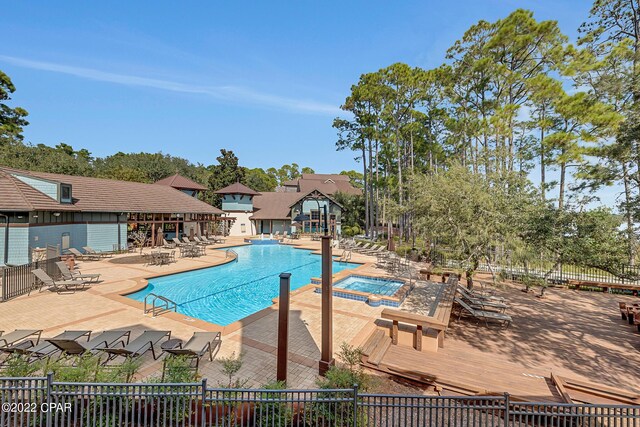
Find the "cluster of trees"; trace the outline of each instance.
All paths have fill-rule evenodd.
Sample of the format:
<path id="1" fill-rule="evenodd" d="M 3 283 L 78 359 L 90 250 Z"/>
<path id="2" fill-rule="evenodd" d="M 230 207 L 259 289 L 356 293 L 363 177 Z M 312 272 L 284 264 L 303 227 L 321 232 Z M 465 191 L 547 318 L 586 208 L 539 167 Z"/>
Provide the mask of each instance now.
<path id="1" fill-rule="evenodd" d="M 556 263 L 571 262 L 613 269 L 614 265 L 635 263 L 637 219 L 640 214 L 640 30 L 640 7 L 633 0 L 596 0 L 582 28 L 576 45 L 570 44 L 555 21 L 537 21 L 530 11 L 519 9 L 497 22 L 481 21 L 471 27 L 447 52 L 446 63 L 430 71 L 400 63 L 361 76 L 342 106 L 350 117 L 333 120 L 338 133 L 337 150 L 354 150 L 362 164 L 365 194 L 365 231 L 371 236 L 386 226 L 388 232 L 396 229 L 400 239 L 415 245 L 417 237 L 426 243 L 444 242 L 473 264 L 499 247 L 526 258 L 543 252 Z M 606 187 L 618 193 L 617 213 L 606 209 L 589 210 L 595 191 Z M 581 252 L 581 245 L 589 240 L 596 247 Z"/>

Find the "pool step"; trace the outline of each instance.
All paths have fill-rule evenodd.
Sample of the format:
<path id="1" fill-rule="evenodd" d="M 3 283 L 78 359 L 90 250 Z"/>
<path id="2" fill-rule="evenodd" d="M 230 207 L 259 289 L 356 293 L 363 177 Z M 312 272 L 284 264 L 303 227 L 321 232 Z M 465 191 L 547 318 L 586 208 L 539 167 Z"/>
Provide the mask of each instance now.
<path id="1" fill-rule="evenodd" d="M 377 366 L 380 362 L 391 345 L 391 338 L 387 336 L 385 332 L 381 330 L 376 330 L 370 337 L 363 348 L 363 354 L 366 358 L 367 362 Z"/>

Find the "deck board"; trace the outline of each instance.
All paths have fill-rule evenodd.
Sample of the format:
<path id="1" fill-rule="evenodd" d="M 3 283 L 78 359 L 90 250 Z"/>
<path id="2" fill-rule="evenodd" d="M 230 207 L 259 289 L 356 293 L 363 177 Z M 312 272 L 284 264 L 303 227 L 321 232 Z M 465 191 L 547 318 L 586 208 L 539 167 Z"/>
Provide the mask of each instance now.
<path id="1" fill-rule="evenodd" d="M 408 346 L 391 346 L 382 359 L 380 366 L 394 370 L 411 370 L 429 376 L 433 376 L 436 382 L 446 388 L 447 381 L 453 384 L 460 384 L 493 392 L 501 393 L 506 392 L 528 400 L 547 401 L 560 401 L 559 397 L 549 385 L 548 380 L 544 377 L 540 378 L 537 374 L 530 374 L 520 365 L 506 363 L 502 361 L 491 361 L 486 358 L 471 354 L 461 354 L 454 351 L 418 352 Z"/>

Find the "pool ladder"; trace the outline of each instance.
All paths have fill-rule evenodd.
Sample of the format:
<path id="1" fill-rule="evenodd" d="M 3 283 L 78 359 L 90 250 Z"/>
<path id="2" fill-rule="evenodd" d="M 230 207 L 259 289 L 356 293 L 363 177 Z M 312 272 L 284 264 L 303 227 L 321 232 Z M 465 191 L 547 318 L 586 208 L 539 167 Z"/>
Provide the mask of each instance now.
<path id="1" fill-rule="evenodd" d="M 144 314 L 151 312 L 153 317 L 155 317 L 160 314 L 171 311 L 177 312 L 177 304 L 173 301 L 165 297 L 152 293 L 150 293 L 145 297 L 144 302 Z"/>
<path id="2" fill-rule="evenodd" d="M 339 260 L 339 262 L 347 262 L 351 260 L 352 253 L 351 251 L 343 250 L 343 252 Z"/>
<path id="3" fill-rule="evenodd" d="M 237 262 L 238 258 L 238 253 L 232 249 L 227 249 L 225 252 L 225 258 L 233 257 Z"/>

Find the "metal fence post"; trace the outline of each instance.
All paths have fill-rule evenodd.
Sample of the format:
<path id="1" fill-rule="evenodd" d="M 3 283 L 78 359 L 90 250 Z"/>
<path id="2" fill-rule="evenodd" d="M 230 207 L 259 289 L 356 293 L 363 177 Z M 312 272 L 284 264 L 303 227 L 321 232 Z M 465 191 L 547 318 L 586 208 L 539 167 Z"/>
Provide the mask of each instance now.
<path id="1" fill-rule="evenodd" d="M 7 300 L 7 286 L 8 288 L 7 281 L 7 267 L 5 266 L 2 270 L 2 297 L 0 300 L 1 301 L 3 302 Z"/>
<path id="2" fill-rule="evenodd" d="M 505 404 L 504 419 L 504 423 L 505 427 L 508 427 L 510 422 L 510 397 L 509 393 L 504 393 Z"/>
<path id="3" fill-rule="evenodd" d="M 357 427 L 358 425 L 358 384 L 354 384 L 353 387 L 353 427 Z"/>
<path id="4" fill-rule="evenodd" d="M 207 390 L 207 379 L 203 377 L 202 382 L 202 393 L 201 398 L 200 413 L 201 421 L 200 423 L 202 427 L 205 427 L 206 413 L 205 405 Z"/>
<path id="5" fill-rule="evenodd" d="M 47 387 L 46 398 L 45 396 L 47 407 L 49 408 L 52 401 L 52 392 L 53 372 L 48 372 L 46 379 L 47 383 Z M 46 422 L 46 426 L 51 427 L 52 421 L 53 411 L 47 410 L 45 414 Z"/>

